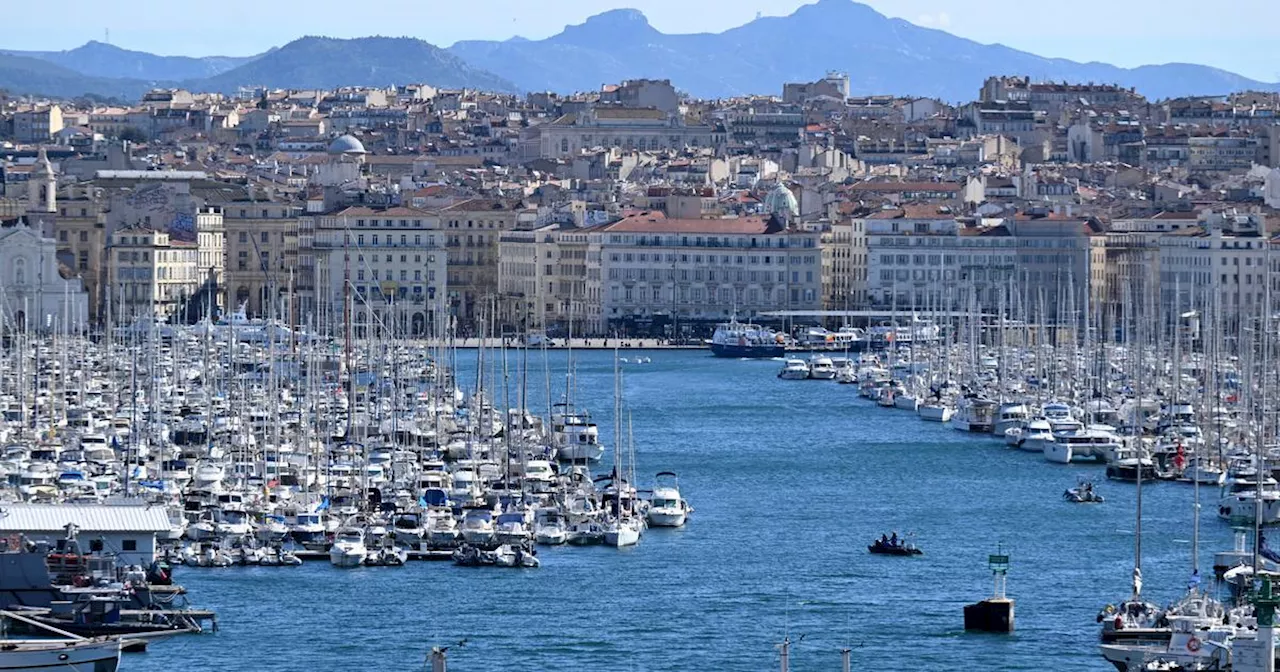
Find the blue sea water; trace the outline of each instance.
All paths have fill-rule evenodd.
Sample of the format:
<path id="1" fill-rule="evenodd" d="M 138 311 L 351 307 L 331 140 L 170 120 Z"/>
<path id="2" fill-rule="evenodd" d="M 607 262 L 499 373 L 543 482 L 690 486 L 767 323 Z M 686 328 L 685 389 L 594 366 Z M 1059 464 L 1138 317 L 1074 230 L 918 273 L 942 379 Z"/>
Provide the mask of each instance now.
<path id="1" fill-rule="evenodd" d="M 467 642 L 448 651 L 451 670 L 770 670 L 779 667 L 776 646 L 788 632 L 793 642 L 791 667 L 798 672 L 839 670 L 841 647 L 852 646 L 854 669 L 949 670 L 1110 670 L 1098 654 L 1095 616 L 1102 605 L 1127 597 L 1134 556 L 1135 486 L 1102 481 L 1102 466 L 1050 464 L 1035 454 L 1012 451 L 996 440 L 966 435 L 902 411 L 881 409 L 858 397 L 852 385 L 775 379 L 778 362 L 720 360 L 691 351 L 627 351 L 623 357 L 649 356 L 651 363 L 624 363 L 626 407 L 631 410 L 641 488 L 660 470 L 675 470 L 696 512 L 684 530 L 649 530 L 635 549 L 557 548 L 540 551 L 541 569 L 458 568 L 449 563 L 412 563 L 403 568 L 336 569 L 320 561 L 296 568 L 178 569 L 195 605 L 219 612 L 219 632 L 174 639 L 125 658 L 123 671 L 245 669 L 317 672 L 363 669 L 423 670 L 430 646 Z M 1181 483 L 1156 483 L 1144 488 L 1143 573 L 1147 597 L 1164 604 L 1183 592 L 1191 571 L 1192 487 Z M 965 634 L 961 607 L 991 594 L 987 557 L 999 542 L 1010 555 L 1009 593 L 1017 602 L 1017 633 L 1007 636 Z M 577 352 L 578 400 L 589 407 L 611 446 L 613 429 L 613 353 Z M 1216 491 L 1202 487 L 1201 573 L 1211 577 L 1212 553 L 1230 546 L 1230 531 L 1214 516 Z M 891 530 L 914 533 L 927 554 L 917 558 L 872 557 L 865 549 L 871 539 Z M 1060 494 L 1082 477 L 1095 478 L 1108 501 L 1100 505 L 1067 505 Z M 529 383 L 532 408 L 546 408 L 546 380 L 539 363 Z M 554 399 L 561 397 L 566 354 L 548 353 Z M 474 352 L 459 354 L 460 379 L 474 380 Z"/>

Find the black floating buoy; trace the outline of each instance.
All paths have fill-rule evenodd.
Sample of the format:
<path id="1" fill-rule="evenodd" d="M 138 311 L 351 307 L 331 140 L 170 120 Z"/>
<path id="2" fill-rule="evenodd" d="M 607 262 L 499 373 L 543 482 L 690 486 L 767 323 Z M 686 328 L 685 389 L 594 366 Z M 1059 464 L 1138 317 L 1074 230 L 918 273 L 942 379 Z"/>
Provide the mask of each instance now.
<path id="1" fill-rule="evenodd" d="M 971 631 L 997 633 L 1009 633 L 1014 631 L 1014 601 L 1006 598 L 995 598 L 964 606 L 964 626 L 966 631 Z"/>

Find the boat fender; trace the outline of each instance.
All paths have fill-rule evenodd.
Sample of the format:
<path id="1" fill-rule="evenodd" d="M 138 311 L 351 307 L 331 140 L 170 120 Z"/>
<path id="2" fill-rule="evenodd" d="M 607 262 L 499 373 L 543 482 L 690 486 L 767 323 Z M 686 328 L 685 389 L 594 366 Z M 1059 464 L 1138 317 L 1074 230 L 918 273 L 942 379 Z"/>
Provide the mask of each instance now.
<path id="1" fill-rule="evenodd" d="M 1199 639 L 1195 637 L 1191 637 L 1187 642 L 1186 647 L 1188 651 L 1194 653 L 1198 652 L 1201 648 L 1201 643 Z"/>

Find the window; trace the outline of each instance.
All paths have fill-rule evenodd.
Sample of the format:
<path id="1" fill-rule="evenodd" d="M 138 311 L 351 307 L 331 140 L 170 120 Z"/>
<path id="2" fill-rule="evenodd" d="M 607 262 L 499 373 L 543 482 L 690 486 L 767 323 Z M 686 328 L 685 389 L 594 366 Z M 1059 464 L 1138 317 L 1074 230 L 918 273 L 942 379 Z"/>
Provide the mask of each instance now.
<path id="1" fill-rule="evenodd" d="M 68 242 L 68 233 L 65 229 L 59 232 L 59 240 L 63 242 Z"/>
<path id="2" fill-rule="evenodd" d="M 269 232 L 262 232 L 260 237 L 261 243 L 265 244 L 269 242 Z M 264 209 L 264 218 L 266 211 Z"/>
<path id="3" fill-rule="evenodd" d="M 123 539 L 122 542 L 122 550 L 128 552 L 137 551 L 137 540 L 133 539 Z"/>
<path id="4" fill-rule="evenodd" d="M 87 232 L 86 231 L 83 231 L 79 232 L 79 238 L 80 242 L 87 242 L 88 238 Z"/>

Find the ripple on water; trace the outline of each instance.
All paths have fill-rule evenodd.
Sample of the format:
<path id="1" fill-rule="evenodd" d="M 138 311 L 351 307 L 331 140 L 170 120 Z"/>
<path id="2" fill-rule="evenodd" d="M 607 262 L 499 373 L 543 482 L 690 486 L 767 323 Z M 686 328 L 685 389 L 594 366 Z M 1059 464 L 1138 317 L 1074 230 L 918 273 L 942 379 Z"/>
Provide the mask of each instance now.
<path id="1" fill-rule="evenodd" d="M 652 352 L 652 363 L 626 367 L 625 382 L 643 483 L 657 470 L 675 470 L 696 512 L 686 530 L 650 530 L 636 549 L 559 548 L 542 551 L 543 568 L 529 572 L 459 568 L 447 563 L 412 563 L 405 568 L 338 571 L 320 562 L 296 568 L 179 569 L 194 604 L 219 611 L 220 633 L 176 639 L 125 660 L 127 670 L 240 669 L 321 672 L 361 669 L 421 670 L 431 645 L 468 642 L 450 650 L 451 665 L 459 670 L 776 670 L 776 643 L 789 631 L 794 641 L 793 670 L 838 670 L 840 647 L 853 646 L 854 669 L 970 670 L 1109 670 L 1097 653 L 1094 617 L 1099 607 L 1126 594 L 1133 561 L 1134 487 L 1102 481 L 1099 465 L 1065 466 L 867 403 L 848 385 L 775 379 L 778 362 L 725 361 L 690 352 Z M 1191 487 L 1161 482 L 1144 489 L 1143 579 L 1153 600 L 1168 601 L 1181 592 L 1190 570 Z M 1013 557 L 1008 589 L 1017 602 L 1017 634 L 1005 637 L 962 633 L 962 605 L 988 595 L 991 587 L 985 559 L 1000 541 Z M 576 353 L 579 391 L 612 446 L 612 354 L 605 352 Z M 927 555 L 912 560 L 869 556 L 864 548 L 871 538 L 892 530 L 912 533 Z M 1081 477 L 1095 478 L 1109 501 L 1099 506 L 1068 506 L 1060 493 Z M 1230 544 L 1230 532 L 1209 512 L 1202 521 L 1202 549 L 1206 554 Z M 545 409 L 544 384 L 530 384 L 533 409 Z M 474 353 L 459 353 L 462 377 L 474 376 Z M 552 367 L 563 367 L 564 352 L 548 354 Z M 551 387 L 562 388 L 562 373 L 554 373 Z"/>

